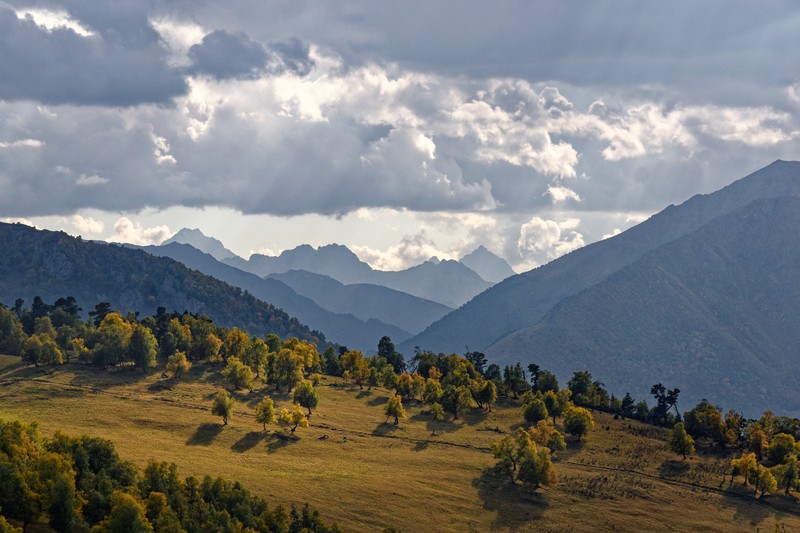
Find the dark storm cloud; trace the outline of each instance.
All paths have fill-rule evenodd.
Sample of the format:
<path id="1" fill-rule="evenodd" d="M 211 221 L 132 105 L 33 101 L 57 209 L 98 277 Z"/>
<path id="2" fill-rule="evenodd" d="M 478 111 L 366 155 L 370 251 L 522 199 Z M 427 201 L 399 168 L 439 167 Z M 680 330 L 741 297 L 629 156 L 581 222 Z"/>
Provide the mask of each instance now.
<path id="1" fill-rule="evenodd" d="M 31 99 L 50 104 L 68 103 L 86 105 L 128 106 L 144 103 L 169 103 L 174 96 L 185 93 L 187 87 L 183 75 L 165 64 L 165 52 L 159 43 L 158 34 L 140 17 L 125 17 L 125 8 L 112 15 L 110 9 L 98 7 L 96 11 L 86 11 L 86 17 L 78 20 L 96 33 L 83 37 L 71 29 L 59 28 L 48 30 L 38 25 L 31 19 L 20 19 L 13 10 L 0 5 L 0 99 L 11 100 Z"/>
<path id="2" fill-rule="evenodd" d="M 188 50 L 189 57 L 192 61 L 192 66 L 188 71 L 193 74 L 206 74 L 218 79 L 235 78 L 256 78 L 265 67 L 268 56 L 263 45 L 250 39 L 243 33 L 230 33 L 224 30 L 218 30 L 204 36 L 201 44 L 194 45 Z"/>

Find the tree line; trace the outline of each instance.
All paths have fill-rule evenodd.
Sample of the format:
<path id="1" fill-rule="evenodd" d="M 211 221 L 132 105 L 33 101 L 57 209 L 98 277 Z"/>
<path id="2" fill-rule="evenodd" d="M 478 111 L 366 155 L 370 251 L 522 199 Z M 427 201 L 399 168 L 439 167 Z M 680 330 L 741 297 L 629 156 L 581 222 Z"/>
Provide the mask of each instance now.
<path id="1" fill-rule="evenodd" d="M 124 531 L 155 532 L 257 531 L 262 532 L 341 532 L 337 524 L 327 525 L 316 511 L 306 506 L 299 510 L 293 506 L 289 510 L 280 505 L 273 507 L 237 483 L 210 477 L 181 477 L 175 464 L 151 462 L 141 471 L 131 462 L 121 461 L 111 441 L 86 436 L 72 437 L 57 433 L 52 437 L 43 437 L 36 425 L 0 419 L 0 531 L 22 531 L 30 524 L 45 519 L 52 529 L 59 532 L 115 533 Z M 21 524 L 21 530 L 8 521 Z"/>

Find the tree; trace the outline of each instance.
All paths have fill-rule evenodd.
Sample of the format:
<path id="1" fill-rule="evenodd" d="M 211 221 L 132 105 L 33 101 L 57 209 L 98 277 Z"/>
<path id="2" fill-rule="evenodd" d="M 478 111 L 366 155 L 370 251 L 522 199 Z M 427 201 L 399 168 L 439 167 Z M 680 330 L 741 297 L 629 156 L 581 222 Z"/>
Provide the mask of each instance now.
<path id="1" fill-rule="evenodd" d="M 547 419 L 549 415 L 546 407 L 542 399 L 535 397 L 533 399 L 523 405 L 523 412 L 525 420 L 530 424 L 537 424 L 539 421 Z"/>
<path id="2" fill-rule="evenodd" d="M 536 390 L 545 393 L 549 391 L 557 392 L 559 390 L 559 386 L 558 381 L 555 375 L 551 372 L 543 370 L 538 373 L 536 381 Z"/>
<path id="3" fill-rule="evenodd" d="M 220 351 L 223 344 L 222 340 L 212 332 L 211 332 L 203 338 L 200 349 L 201 357 L 205 359 L 212 364 L 222 361 Z"/>
<path id="4" fill-rule="evenodd" d="M 487 359 L 484 353 L 480 352 L 475 352 L 469 351 L 465 354 L 465 358 L 472 363 L 475 369 L 478 373 L 483 375 L 485 367 L 487 363 Z"/>
<path id="5" fill-rule="evenodd" d="M 754 495 L 758 495 L 760 490 L 760 497 L 763 497 L 766 492 L 774 492 L 777 488 L 777 482 L 769 468 L 767 468 L 760 464 L 757 464 L 755 469 L 750 471 L 751 481 L 755 488 Z"/>
<path id="6" fill-rule="evenodd" d="M 568 389 L 564 389 L 563 394 L 558 394 L 554 391 L 550 390 L 546 391 L 543 396 L 543 402 L 548 413 L 552 418 L 554 425 L 556 421 L 556 417 L 562 414 L 566 405 L 569 400 L 569 393 Z"/>
<path id="7" fill-rule="evenodd" d="M 792 455 L 788 457 L 787 461 L 783 464 L 778 465 L 772 468 L 772 472 L 779 486 L 785 488 L 785 493 L 788 497 L 790 490 L 798 485 L 798 481 L 800 478 L 800 469 L 797 457 Z"/>
<path id="8" fill-rule="evenodd" d="M 540 446 L 545 446 L 553 452 L 566 450 L 566 443 L 562 434 L 557 430 L 553 424 L 546 420 L 541 420 L 534 426 L 529 429 L 529 433 L 533 441 Z"/>
<path id="9" fill-rule="evenodd" d="M 157 362 L 158 342 L 150 330 L 140 324 L 136 324 L 133 328 L 129 345 L 129 354 L 135 366 L 140 367 L 145 373 L 148 368 L 156 367 Z"/>
<path id="10" fill-rule="evenodd" d="M 760 423 L 756 421 L 750 427 L 747 434 L 747 449 L 750 451 L 755 453 L 758 458 L 762 458 L 768 449 L 769 443 L 767 435 L 763 430 Z"/>
<path id="11" fill-rule="evenodd" d="M 479 406 L 487 408 L 488 412 L 492 412 L 491 407 L 496 401 L 498 395 L 496 385 L 491 381 L 482 379 L 472 381 L 477 385 L 475 392 L 473 392 L 473 396 Z"/>
<path id="12" fill-rule="evenodd" d="M 581 407 L 573 407 L 565 411 L 564 416 L 564 426 L 566 431 L 570 434 L 577 437 L 577 440 L 580 441 L 582 436 L 586 435 L 594 427 L 594 423 L 592 415 L 588 410 Z"/>
<path id="13" fill-rule="evenodd" d="M 383 336 L 379 341 L 377 355 L 386 359 L 387 363 L 393 367 L 395 373 L 400 374 L 406 370 L 406 366 L 403 355 L 395 351 L 395 347 L 389 336 Z"/>
<path id="14" fill-rule="evenodd" d="M 98 524 L 93 530 L 103 533 L 107 532 L 112 533 L 148 533 L 153 531 L 153 528 L 146 516 L 145 510 L 141 503 L 129 494 L 119 491 L 115 491 L 111 497 L 111 511 L 107 519 Z"/>
<path id="15" fill-rule="evenodd" d="M 742 475 L 744 481 L 744 485 L 747 485 L 751 472 L 755 470 L 757 466 L 756 455 L 751 452 L 749 453 L 744 453 L 738 458 L 732 460 L 731 463 L 732 470 L 731 475 L 731 483 L 736 473 Z"/>
<path id="16" fill-rule="evenodd" d="M 191 369 L 192 363 L 187 359 L 186 354 L 182 351 L 178 351 L 169 357 L 166 366 L 166 371 L 173 374 L 173 378 L 178 379 L 182 373 L 186 372 Z"/>
<path id="17" fill-rule="evenodd" d="M 430 377 L 426 380 L 423 392 L 423 400 L 425 404 L 431 405 L 440 401 L 443 393 L 441 385 L 439 381 Z"/>
<path id="18" fill-rule="evenodd" d="M 435 402 L 431 404 L 430 412 L 432 420 L 436 423 L 440 422 L 444 417 L 444 410 L 441 404 Z M 437 426 L 433 425 L 432 435 L 435 435 L 435 430 Z"/>
<path id="19" fill-rule="evenodd" d="M 212 404 L 211 413 L 217 416 L 221 416 L 223 420 L 223 425 L 228 425 L 228 420 L 232 413 L 235 405 L 235 400 L 230 396 L 226 390 L 219 390 L 215 396 Z"/>
<path id="20" fill-rule="evenodd" d="M 520 362 L 513 366 L 506 366 L 503 370 L 503 385 L 505 389 L 513 394 L 514 399 L 518 399 L 518 394 L 526 391 L 530 389 L 530 386 L 528 385 L 525 373 Z"/>
<path id="21" fill-rule="evenodd" d="M 668 443 L 670 450 L 677 454 L 682 455 L 684 459 L 693 454 L 695 450 L 694 441 L 685 430 L 684 423 L 680 422 L 673 427 L 670 433 Z"/>
<path id="22" fill-rule="evenodd" d="M 443 390 L 442 400 L 442 404 L 445 409 L 453 414 L 454 420 L 458 419 L 460 413 L 469 408 L 471 404 L 471 394 L 469 390 L 466 386 L 459 386 L 449 385 Z"/>
<path id="23" fill-rule="evenodd" d="M 223 377 L 237 390 L 244 388 L 248 388 L 252 393 L 252 388 L 254 377 L 252 370 L 248 366 L 243 364 L 238 358 L 233 357 L 229 357 L 227 366 L 222 372 Z"/>
<path id="24" fill-rule="evenodd" d="M 670 409 L 674 407 L 677 415 L 678 413 L 677 404 L 677 400 L 680 392 L 677 388 L 669 390 L 661 383 L 657 383 L 651 387 L 650 395 L 653 395 L 657 403 L 652 411 L 655 416 L 659 416 L 662 420 L 662 426 L 668 426 L 668 420 L 667 416 Z"/>
<path id="25" fill-rule="evenodd" d="M 296 387 L 294 392 L 293 399 L 294 403 L 300 405 L 308 410 L 307 416 L 310 417 L 312 413 L 312 409 L 317 407 L 319 400 L 319 396 L 312 382 L 308 380 L 302 380 Z"/>
<path id="26" fill-rule="evenodd" d="M 264 431 L 266 431 L 266 425 L 276 423 L 276 420 L 273 400 L 266 395 L 261 402 L 255 408 L 255 421 L 264 425 Z"/>
<path id="27" fill-rule="evenodd" d="M 309 424 L 307 418 L 298 405 L 294 405 L 291 412 L 284 408 L 281 412 L 278 420 L 281 425 L 288 427 L 290 427 L 290 432 L 293 434 L 298 427 L 307 428 Z"/>
<path id="28" fill-rule="evenodd" d="M 97 340 L 92 353 L 93 363 L 106 367 L 116 365 L 123 362 L 128 352 L 129 344 L 133 329 L 131 325 L 123 319 L 119 313 L 115 312 L 110 312 L 105 315 L 97 329 Z"/>
<path id="29" fill-rule="evenodd" d="M 388 418 L 394 416 L 394 424 L 398 426 L 399 418 L 406 418 L 406 412 L 402 404 L 401 396 L 395 394 L 395 395 L 390 396 L 385 407 L 385 413 Z"/>
<path id="30" fill-rule="evenodd" d="M 299 382 L 303 379 L 303 370 L 304 360 L 290 348 L 281 348 L 275 358 L 273 372 L 271 377 L 275 380 L 276 388 L 279 392 L 282 386 L 286 386 L 287 390 L 291 390 Z"/>
<path id="31" fill-rule="evenodd" d="M 369 377 L 370 373 L 370 368 L 361 351 L 356 350 L 352 350 L 344 353 L 340 358 L 343 370 L 352 379 L 358 384 L 360 389 L 363 389 L 363 385 Z"/>
<path id="32" fill-rule="evenodd" d="M 529 434 L 523 429 L 519 427 L 514 438 L 507 434 L 501 441 L 491 444 L 492 454 L 497 461 L 496 467 L 507 474 L 514 484 L 517 480 L 533 484 L 536 487 L 555 483 L 556 477 L 551 461 L 550 450 L 545 447 L 540 447 L 532 441 Z"/>
<path id="33" fill-rule="evenodd" d="M 798 453 L 797 445 L 793 436 L 785 433 L 780 433 L 773 436 L 767 450 L 767 457 L 775 464 L 780 464 L 785 463 L 789 456 Z"/>
<path id="34" fill-rule="evenodd" d="M 706 400 L 702 400 L 699 404 L 689 411 L 684 414 L 684 421 L 687 432 L 696 440 L 699 438 L 705 438 L 712 442 L 725 446 L 728 437 L 727 428 L 724 422 L 721 411 Z"/>

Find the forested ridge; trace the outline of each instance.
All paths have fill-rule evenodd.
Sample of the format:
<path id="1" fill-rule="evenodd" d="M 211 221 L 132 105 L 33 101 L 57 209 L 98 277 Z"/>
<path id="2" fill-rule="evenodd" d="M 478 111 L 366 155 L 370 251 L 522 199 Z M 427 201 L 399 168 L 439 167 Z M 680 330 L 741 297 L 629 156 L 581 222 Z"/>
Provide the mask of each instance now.
<path id="1" fill-rule="evenodd" d="M 104 301 L 123 312 L 154 313 L 157 307 L 206 315 L 222 326 L 236 326 L 254 334 L 263 335 L 274 333 L 283 337 L 295 337 L 323 344 L 325 340 L 323 333 L 310 330 L 294 318 L 270 304 L 257 299 L 247 292 L 188 268 L 170 258 L 158 258 L 144 252 L 111 244 L 88 242 L 63 233 L 39 230 L 23 225 L 0 223 L 0 300 L 10 307 L 17 298 L 30 302 L 37 295 L 49 302 L 66 295 L 73 295 L 78 305 L 88 311 L 94 304 Z"/>

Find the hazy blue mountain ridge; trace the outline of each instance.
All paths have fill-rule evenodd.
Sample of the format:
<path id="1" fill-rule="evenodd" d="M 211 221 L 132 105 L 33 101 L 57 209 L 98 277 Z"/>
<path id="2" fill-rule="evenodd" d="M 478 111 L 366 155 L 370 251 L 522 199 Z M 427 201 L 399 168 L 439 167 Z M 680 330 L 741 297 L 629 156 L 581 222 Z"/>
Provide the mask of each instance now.
<path id="1" fill-rule="evenodd" d="M 688 408 L 704 397 L 715 403 L 755 416 L 767 408 L 797 416 L 800 412 L 800 397 L 797 393 L 796 375 L 800 375 L 800 358 L 796 357 L 800 340 L 800 313 L 796 312 L 800 296 L 800 246 L 797 241 L 797 231 L 800 226 L 800 196 L 788 196 L 757 201 L 715 219 L 694 232 L 650 252 L 599 283 L 559 302 L 540 322 L 510 334 L 487 350 L 490 360 L 506 364 L 518 360 L 521 353 L 566 380 L 574 369 L 588 369 L 618 395 L 628 390 L 638 398 L 648 398 L 650 385 L 659 382 L 681 389 L 682 407 Z"/>
<path id="2" fill-rule="evenodd" d="M 591 286 L 636 260 L 646 253 L 696 230 L 716 218 L 759 199 L 800 194 L 800 162 L 776 161 L 770 165 L 714 193 L 694 196 L 679 206 L 670 206 L 647 220 L 614 237 L 591 244 L 531 271 L 510 277 L 475 297 L 467 304 L 446 316 L 399 346 L 400 351 L 408 353 L 416 346 L 435 351 L 461 351 L 466 344 L 473 350 L 487 350 L 493 343 L 518 330 L 535 324 L 561 300 Z M 507 354 L 509 358 L 530 358 L 536 355 L 520 351 Z"/>

